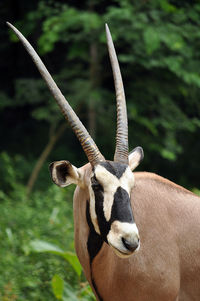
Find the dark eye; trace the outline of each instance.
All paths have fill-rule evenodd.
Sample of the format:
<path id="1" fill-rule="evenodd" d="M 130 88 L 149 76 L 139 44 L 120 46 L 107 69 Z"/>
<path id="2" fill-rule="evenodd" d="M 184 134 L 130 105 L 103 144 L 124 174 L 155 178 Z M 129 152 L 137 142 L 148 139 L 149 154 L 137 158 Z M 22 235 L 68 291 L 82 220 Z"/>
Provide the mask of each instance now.
<path id="1" fill-rule="evenodd" d="M 101 185 L 98 181 L 94 175 L 91 179 L 91 182 L 93 190 L 96 191 L 102 190 L 102 186 Z"/>

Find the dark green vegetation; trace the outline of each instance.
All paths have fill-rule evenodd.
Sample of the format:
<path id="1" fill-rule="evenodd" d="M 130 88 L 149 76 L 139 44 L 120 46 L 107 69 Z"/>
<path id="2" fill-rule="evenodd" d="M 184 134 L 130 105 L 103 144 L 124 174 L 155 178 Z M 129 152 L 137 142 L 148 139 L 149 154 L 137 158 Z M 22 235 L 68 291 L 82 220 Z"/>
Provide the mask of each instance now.
<path id="1" fill-rule="evenodd" d="M 0 158 L 0 300 L 55 300 L 63 297 L 63 300 L 92 300 L 91 296 L 73 252 L 72 196 L 74 187 L 59 189 L 51 183 L 48 172 L 48 164 L 53 160 L 67 159 L 78 167 L 86 162 L 86 158 L 75 136 L 65 123 L 55 103 L 32 62 L 19 42 L 6 26 L 4 22 L 9 21 L 19 28 L 39 52 L 42 58 L 64 94 L 95 140 L 101 151 L 107 159 L 112 159 L 115 142 L 115 100 L 112 75 L 107 52 L 104 28 L 105 21 L 109 24 L 119 57 L 126 93 L 129 122 L 129 138 L 130 150 L 139 144 L 144 148 L 145 158 L 139 169 L 156 172 L 188 188 L 198 192 L 199 185 L 200 145 L 200 8 L 199 1 L 162 0 L 142 1 L 119 0 L 113 1 L 10 1 L 0 2 L 0 54 L 1 79 L 0 84 L 0 116 L 1 124 L 0 139 L 1 143 Z"/>

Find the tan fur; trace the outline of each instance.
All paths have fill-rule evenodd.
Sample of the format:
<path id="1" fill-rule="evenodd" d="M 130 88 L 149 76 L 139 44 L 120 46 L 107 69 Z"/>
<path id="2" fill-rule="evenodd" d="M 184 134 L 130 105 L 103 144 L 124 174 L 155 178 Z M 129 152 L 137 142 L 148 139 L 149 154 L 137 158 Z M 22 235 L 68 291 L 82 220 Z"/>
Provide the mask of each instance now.
<path id="1" fill-rule="evenodd" d="M 86 201 L 89 196 L 87 189 L 77 188 L 75 193 L 74 200 L 75 243 L 77 254 L 82 265 L 86 276 L 92 287 L 91 274 L 92 274 L 99 293 L 104 301 L 178 301 L 200 301 L 200 295 L 200 198 L 182 187 L 154 174 L 148 173 L 135 173 L 135 185 L 132 190 L 131 197 L 133 212 L 140 235 L 141 246 L 139 251 L 128 258 L 119 258 L 105 242 L 92 264 L 92 269 L 90 269 L 89 258 L 87 251 L 87 241 L 89 230 L 86 219 Z M 84 167 L 86 171 L 85 180 L 87 182 L 89 178 L 90 172 Z"/>

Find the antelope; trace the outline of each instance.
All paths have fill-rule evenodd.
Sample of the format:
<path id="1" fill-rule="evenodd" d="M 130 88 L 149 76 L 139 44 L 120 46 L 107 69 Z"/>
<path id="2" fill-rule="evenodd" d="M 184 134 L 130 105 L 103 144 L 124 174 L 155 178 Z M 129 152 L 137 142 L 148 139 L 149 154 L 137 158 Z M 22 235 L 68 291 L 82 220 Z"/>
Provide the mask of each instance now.
<path id="1" fill-rule="evenodd" d="M 128 148 L 128 131 L 126 105 L 124 90 L 119 65 L 109 29 L 106 24 L 107 44 L 113 72 L 116 93 L 117 113 L 116 147 L 113 161 L 106 160 L 87 131 L 62 94 L 36 52 L 20 32 L 12 25 L 7 23 L 21 41 L 36 65 L 64 115 L 80 142 L 89 162 L 78 169 L 68 161 L 64 160 L 51 163 L 50 171 L 53 182 L 59 186 L 64 187 L 73 183 L 77 185 L 74 196 L 75 249 L 86 276 L 98 301 L 200 301 L 200 199 L 196 195 L 182 187 L 156 174 L 144 172 L 132 172 L 139 164 L 143 157 L 143 151 L 141 147 L 136 147 L 130 154 Z"/>

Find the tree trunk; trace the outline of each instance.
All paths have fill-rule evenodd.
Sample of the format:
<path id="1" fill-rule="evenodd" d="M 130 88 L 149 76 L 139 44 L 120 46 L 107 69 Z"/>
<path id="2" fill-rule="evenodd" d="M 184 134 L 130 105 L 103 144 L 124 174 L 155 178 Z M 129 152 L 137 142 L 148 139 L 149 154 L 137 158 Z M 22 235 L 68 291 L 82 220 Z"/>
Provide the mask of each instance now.
<path id="1" fill-rule="evenodd" d="M 60 125 L 60 127 L 52 134 L 50 134 L 49 140 L 47 144 L 39 157 L 31 174 L 27 183 L 26 192 L 27 197 L 29 197 L 33 189 L 35 183 L 38 177 L 40 171 L 45 161 L 52 150 L 54 146 L 57 141 L 62 135 L 68 124 L 64 123 Z M 51 130 L 50 131 L 51 133 Z"/>

